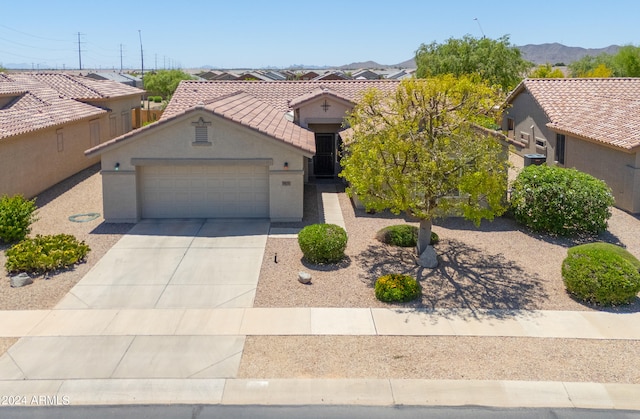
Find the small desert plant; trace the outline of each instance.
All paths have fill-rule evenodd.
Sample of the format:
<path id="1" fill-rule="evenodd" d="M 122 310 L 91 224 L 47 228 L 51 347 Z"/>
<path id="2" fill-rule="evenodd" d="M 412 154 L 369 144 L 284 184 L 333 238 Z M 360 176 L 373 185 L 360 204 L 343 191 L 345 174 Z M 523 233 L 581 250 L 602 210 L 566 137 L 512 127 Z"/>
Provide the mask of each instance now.
<path id="1" fill-rule="evenodd" d="M 378 278 L 375 284 L 375 295 L 378 300 L 385 302 L 407 302 L 415 299 L 421 295 L 421 287 L 417 280 L 411 276 L 400 274 L 388 274 Z"/>
<path id="2" fill-rule="evenodd" d="M 418 236 L 418 227 L 407 224 L 400 224 L 386 227 L 380 230 L 376 234 L 376 239 L 383 243 L 401 247 L 416 247 Z M 439 242 L 439 237 L 435 232 L 431 232 L 431 237 L 430 244 L 434 245 Z"/>
<path id="3" fill-rule="evenodd" d="M 29 233 L 31 224 L 36 221 L 36 208 L 35 199 L 31 200 L 27 200 L 21 195 L 10 196 L 4 195 L 0 199 L 0 241 L 7 243 L 13 243 L 24 239 Z"/>
<path id="4" fill-rule="evenodd" d="M 597 234 L 607 229 L 607 221 L 611 215 L 610 209 L 614 202 L 611 191 L 605 182 L 578 170 L 555 167 L 531 165 L 527 167 L 519 174 L 514 183 L 510 203 L 515 220 L 535 231 L 565 236 L 589 234 Z"/>
<path id="5" fill-rule="evenodd" d="M 32 273 L 44 273 L 70 267 L 85 260 L 86 256 L 90 249 L 84 242 L 79 242 L 73 235 L 60 234 L 44 236 L 38 235 L 34 238 L 26 239 L 14 245 L 6 251 L 7 260 L 5 266 L 8 273 L 25 272 Z"/>
<path id="6" fill-rule="evenodd" d="M 632 255 L 621 247 L 606 243 L 591 243 L 570 248 L 562 266 L 562 275 L 567 291 L 578 299 L 590 303 L 605 306 L 627 304 L 631 302 L 640 291 L 640 262 Z"/>
<path id="7" fill-rule="evenodd" d="M 314 224 L 305 227 L 298 233 L 298 242 L 305 259 L 312 263 L 336 263 L 344 259 L 347 240 L 347 232 L 341 227 L 334 224 Z"/>

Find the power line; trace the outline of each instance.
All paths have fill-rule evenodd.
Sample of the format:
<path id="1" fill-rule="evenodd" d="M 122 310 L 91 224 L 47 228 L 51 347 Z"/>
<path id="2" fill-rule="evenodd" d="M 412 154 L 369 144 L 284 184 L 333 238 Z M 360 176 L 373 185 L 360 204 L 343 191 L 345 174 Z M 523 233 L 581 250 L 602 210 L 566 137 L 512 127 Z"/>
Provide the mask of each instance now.
<path id="1" fill-rule="evenodd" d="M 21 34 L 24 35 L 39 39 L 57 42 L 70 42 L 67 40 L 61 40 L 50 38 L 43 37 L 31 34 L 21 31 L 15 29 L 7 26 L 5 25 L 0 24 L 0 27 L 3 27 L 10 30 Z"/>

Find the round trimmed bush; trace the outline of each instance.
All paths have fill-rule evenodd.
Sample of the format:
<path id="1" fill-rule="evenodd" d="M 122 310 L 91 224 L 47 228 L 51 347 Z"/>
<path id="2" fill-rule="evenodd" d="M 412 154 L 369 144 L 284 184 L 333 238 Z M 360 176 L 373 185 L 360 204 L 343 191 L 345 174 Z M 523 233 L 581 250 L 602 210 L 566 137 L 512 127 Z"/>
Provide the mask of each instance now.
<path id="1" fill-rule="evenodd" d="M 375 284 L 375 295 L 378 300 L 385 302 L 407 302 L 415 299 L 421 295 L 421 287 L 417 280 L 410 275 L 396 274 L 388 274 L 378 278 Z"/>
<path id="2" fill-rule="evenodd" d="M 344 259 L 347 240 L 347 232 L 341 227 L 334 224 L 314 224 L 305 227 L 298 233 L 298 242 L 305 259 L 312 263 L 336 263 Z"/>
<path id="3" fill-rule="evenodd" d="M 605 182 L 585 173 L 572 169 L 542 165 L 531 165 L 523 169 L 514 181 L 510 202 L 515 220 L 535 231 L 565 236 L 588 234 L 597 234 L 607 229 L 607 221 L 611 215 L 611 206 L 615 203 L 610 189 Z"/>
<path id="4" fill-rule="evenodd" d="M 633 301 L 640 290 L 640 262 L 632 255 L 621 247 L 606 243 L 592 243 L 573 247 L 569 249 L 567 258 L 563 261 L 562 274 L 567 291 L 578 299 L 590 303 L 605 306 L 627 304 Z"/>
<path id="5" fill-rule="evenodd" d="M 414 247 L 417 245 L 418 233 L 418 227 L 407 224 L 400 224 L 386 227 L 380 230 L 376 234 L 376 239 L 386 244 L 402 247 Z M 438 235 L 432 231 L 431 234 L 430 244 L 434 244 L 438 243 L 439 239 Z"/>

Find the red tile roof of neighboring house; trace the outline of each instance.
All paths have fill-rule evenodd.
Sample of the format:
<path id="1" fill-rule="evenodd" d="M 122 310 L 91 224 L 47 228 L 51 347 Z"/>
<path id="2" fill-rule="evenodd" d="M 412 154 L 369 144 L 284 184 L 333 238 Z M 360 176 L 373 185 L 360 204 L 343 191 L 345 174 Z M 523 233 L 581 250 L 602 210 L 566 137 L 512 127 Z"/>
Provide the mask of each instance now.
<path id="1" fill-rule="evenodd" d="M 8 74 L 0 73 L 0 97 L 13 97 L 15 98 L 0 108 L 0 139 L 22 134 L 87 118 L 96 117 L 107 112 L 106 110 L 83 102 L 84 101 L 98 101 L 116 97 L 121 97 L 142 94 L 142 90 L 111 81 L 99 81 L 61 74 L 35 73 L 14 73 Z"/>
<path id="2" fill-rule="evenodd" d="M 526 89 L 545 112 L 549 120 L 547 126 L 556 131 L 628 150 L 640 147 L 640 78 L 586 78 L 570 79 L 526 79 L 512 92 L 507 101 L 512 102 L 517 95 Z"/>
<path id="3" fill-rule="evenodd" d="M 162 118 L 168 118 L 200 103 L 240 91 L 244 92 L 284 113 L 291 110 L 290 102 L 294 101 L 298 98 L 311 94 L 319 88 L 326 88 L 332 91 L 337 96 L 354 103 L 358 102 L 360 95 L 367 89 L 374 88 L 389 92 L 395 91 L 400 81 L 394 80 L 342 80 L 312 81 L 272 81 L 268 82 L 254 81 L 194 81 L 188 80 L 181 82 L 164 112 Z"/>

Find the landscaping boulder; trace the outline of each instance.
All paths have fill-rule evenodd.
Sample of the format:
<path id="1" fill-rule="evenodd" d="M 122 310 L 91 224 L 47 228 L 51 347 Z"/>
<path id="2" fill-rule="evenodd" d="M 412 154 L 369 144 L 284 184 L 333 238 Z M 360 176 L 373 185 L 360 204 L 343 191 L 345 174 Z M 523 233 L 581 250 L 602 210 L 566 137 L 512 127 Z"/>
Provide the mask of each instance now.
<path id="1" fill-rule="evenodd" d="M 418 262 L 419 266 L 432 269 L 437 267 L 438 265 L 437 255 L 433 246 L 428 245 L 419 257 Z"/>
<path id="2" fill-rule="evenodd" d="M 309 284 L 311 281 L 311 274 L 310 274 L 306 272 L 302 271 L 298 273 L 298 281 L 304 284 Z"/>
<path id="3" fill-rule="evenodd" d="M 32 284 L 33 280 L 28 274 L 24 273 L 19 273 L 21 274 L 15 275 L 10 277 L 10 286 L 16 288 L 21 287 Z"/>

